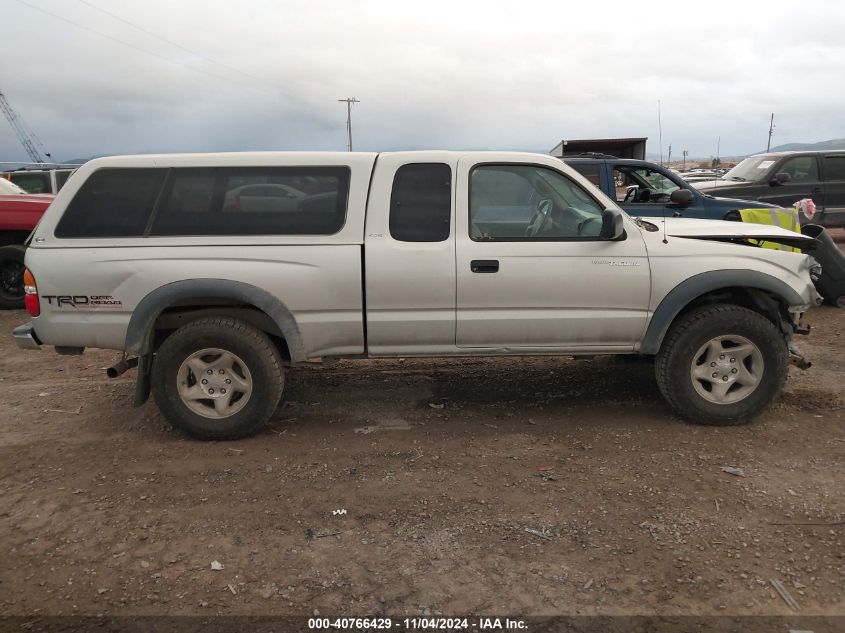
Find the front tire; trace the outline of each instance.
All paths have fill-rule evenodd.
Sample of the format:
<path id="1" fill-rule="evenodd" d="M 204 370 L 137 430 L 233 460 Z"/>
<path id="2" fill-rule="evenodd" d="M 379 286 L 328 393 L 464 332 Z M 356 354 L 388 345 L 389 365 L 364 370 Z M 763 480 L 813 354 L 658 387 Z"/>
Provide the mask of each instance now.
<path id="1" fill-rule="evenodd" d="M 24 309 L 24 290 L 23 285 L 25 246 L 14 244 L 0 247 L 0 309 Z"/>
<path id="2" fill-rule="evenodd" d="M 782 334 L 777 326 L 760 314 L 738 305 L 719 304 L 699 307 L 682 316 L 670 329 L 656 358 L 656 378 L 662 394 L 677 413 L 693 423 L 726 426 L 749 422 L 770 405 L 782 389 L 788 375 L 788 350 Z"/>
<path id="3" fill-rule="evenodd" d="M 167 338 L 156 352 L 152 370 L 152 384 L 154 399 L 162 414 L 176 427 L 195 438 L 203 440 L 232 440 L 250 435 L 269 420 L 281 399 L 284 382 L 282 361 L 277 348 L 265 333 L 242 321 L 230 318 L 213 317 L 193 321 L 180 328 Z"/>

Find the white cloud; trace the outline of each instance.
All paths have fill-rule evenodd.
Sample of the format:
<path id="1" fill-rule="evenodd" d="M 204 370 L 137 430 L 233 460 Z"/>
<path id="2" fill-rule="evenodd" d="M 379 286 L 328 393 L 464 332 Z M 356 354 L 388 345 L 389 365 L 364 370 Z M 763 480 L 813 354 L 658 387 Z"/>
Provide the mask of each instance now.
<path id="1" fill-rule="evenodd" d="M 765 146 L 769 112 L 776 112 L 776 143 L 819 140 L 840 136 L 845 60 L 840 42 L 845 8 L 829 2 L 739 2 L 713 8 L 694 3 L 661 2 L 445 1 L 276 2 L 269 0 L 217 1 L 23 0 L 137 48 L 120 44 L 28 7 L 20 0 L 5 0 L 0 30 L 3 59 L 0 86 L 56 158 L 116 152 L 275 149 L 343 149 L 346 108 L 335 100 L 351 95 L 362 100 L 353 112 L 356 148 L 455 147 L 551 148 L 561 137 L 649 136 L 649 150 L 657 153 L 657 99 L 663 103 L 663 145 L 689 149 L 692 155 L 713 155 L 719 135 L 723 155 L 751 152 Z M 24 157 L 9 128 L 0 121 L 0 159 Z M 201 54 L 200 58 L 89 7 L 90 3 Z"/>

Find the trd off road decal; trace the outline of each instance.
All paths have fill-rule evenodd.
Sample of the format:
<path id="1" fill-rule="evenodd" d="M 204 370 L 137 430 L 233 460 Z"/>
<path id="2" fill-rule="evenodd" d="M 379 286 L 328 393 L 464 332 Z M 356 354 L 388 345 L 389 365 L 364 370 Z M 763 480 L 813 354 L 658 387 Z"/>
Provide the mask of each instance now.
<path id="1" fill-rule="evenodd" d="M 42 299 L 45 299 L 49 305 L 55 305 L 60 308 L 67 307 L 79 309 L 122 308 L 122 301 L 109 295 L 42 295 Z"/>

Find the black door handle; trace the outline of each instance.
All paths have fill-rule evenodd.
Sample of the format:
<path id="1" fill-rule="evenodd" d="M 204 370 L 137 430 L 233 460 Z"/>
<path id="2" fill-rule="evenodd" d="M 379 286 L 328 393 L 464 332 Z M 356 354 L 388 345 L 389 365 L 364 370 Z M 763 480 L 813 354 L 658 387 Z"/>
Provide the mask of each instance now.
<path id="1" fill-rule="evenodd" d="M 474 273 L 495 273 L 499 271 L 499 260 L 471 260 L 471 271 Z"/>
<path id="2" fill-rule="evenodd" d="M 674 213 L 673 211 L 672 217 L 682 217 L 682 216 L 681 212 L 677 211 L 675 211 Z"/>
<path id="3" fill-rule="evenodd" d="M 822 189 L 819 187 L 815 187 L 814 189 L 813 187 L 812 193 L 822 193 Z"/>

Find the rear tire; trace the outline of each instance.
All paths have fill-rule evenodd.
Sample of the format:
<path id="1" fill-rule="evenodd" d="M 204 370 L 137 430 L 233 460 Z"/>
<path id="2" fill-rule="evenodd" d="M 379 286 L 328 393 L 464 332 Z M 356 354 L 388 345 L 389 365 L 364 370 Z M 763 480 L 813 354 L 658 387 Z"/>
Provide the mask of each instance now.
<path id="1" fill-rule="evenodd" d="M 0 247 L 0 309 L 24 309 L 23 273 L 24 269 L 25 246 L 15 244 Z"/>
<path id="2" fill-rule="evenodd" d="M 737 305 L 717 304 L 693 309 L 672 325 L 656 358 L 656 378 L 662 394 L 677 413 L 692 423 L 723 426 L 747 423 L 766 409 L 780 393 L 788 375 L 788 349 L 781 332 L 770 320 L 755 312 Z"/>
<path id="3" fill-rule="evenodd" d="M 276 347 L 266 334 L 245 322 L 232 318 L 212 317 L 197 320 L 183 326 L 168 337 L 156 352 L 152 370 L 152 388 L 155 401 L 162 414 L 176 427 L 195 438 L 203 440 L 232 440 L 250 435 L 269 420 L 281 400 L 284 382 L 282 360 Z"/>

